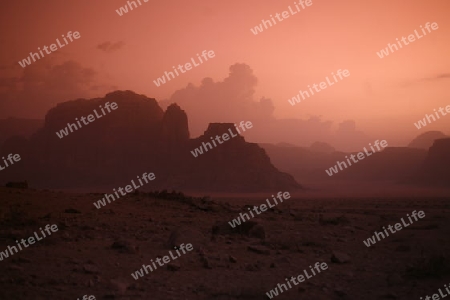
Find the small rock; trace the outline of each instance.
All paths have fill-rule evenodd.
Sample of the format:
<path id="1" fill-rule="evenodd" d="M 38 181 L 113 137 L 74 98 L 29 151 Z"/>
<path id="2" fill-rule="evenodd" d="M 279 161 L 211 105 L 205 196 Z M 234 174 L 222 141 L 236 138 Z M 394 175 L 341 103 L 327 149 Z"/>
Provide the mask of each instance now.
<path id="1" fill-rule="evenodd" d="M 351 261 L 350 256 L 342 252 L 337 251 L 333 251 L 331 259 L 331 262 L 335 263 L 339 263 L 341 264 L 346 263 Z"/>
<path id="2" fill-rule="evenodd" d="M 237 263 L 237 259 L 233 256 L 229 255 L 229 261 L 232 263 Z"/>
<path id="3" fill-rule="evenodd" d="M 194 248 L 198 248 L 204 245 L 206 241 L 206 239 L 203 234 L 199 231 L 195 229 L 191 228 L 178 228 L 173 230 L 170 235 L 166 245 L 169 249 L 173 249 L 184 243 L 185 244 L 192 244 Z"/>
<path id="4" fill-rule="evenodd" d="M 261 239 L 265 239 L 266 236 L 264 227 L 262 225 L 258 224 L 257 224 L 249 230 L 249 237 L 257 238 Z"/>
<path id="5" fill-rule="evenodd" d="M 171 261 L 171 262 L 167 264 L 167 269 L 171 271 L 176 271 L 180 269 L 181 267 L 180 263 L 176 261 Z"/>
<path id="6" fill-rule="evenodd" d="M 399 274 L 393 273 L 394 274 L 390 274 L 387 278 L 387 282 L 390 287 L 395 286 L 397 286 L 402 285 L 403 281 L 403 280 Z"/>
<path id="7" fill-rule="evenodd" d="M 107 287 L 111 292 L 111 290 L 120 294 L 124 294 L 126 291 L 129 285 L 129 284 L 122 280 L 116 279 L 112 279 L 111 281 L 110 279 L 109 286 Z"/>
<path id="8" fill-rule="evenodd" d="M 411 247 L 407 245 L 399 245 L 395 250 L 395 251 L 402 252 L 409 252 L 411 251 Z"/>
<path id="9" fill-rule="evenodd" d="M 90 274 L 98 274 L 100 273 L 99 269 L 95 266 L 90 264 L 87 264 L 83 266 L 83 269 L 85 273 Z"/>
<path id="10" fill-rule="evenodd" d="M 202 259 L 203 263 L 203 267 L 208 269 L 212 269 L 212 266 L 209 259 L 205 256 L 203 256 Z"/>
<path id="11" fill-rule="evenodd" d="M 67 213 L 75 214 L 79 214 L 82 213 L 78 210 L 71 208 L 67 209 L 66 208 L 64 212 Z"/>
<path id="12" fill-rule="evenodd" d="M 346 294 L 342 289 L 338 288 L 336 289 L 334 290 L 336 291 L 334 291 L 336 295 L 340 297 L 344 297 Z"/>
<path id="13" fill-rule="evenodd" d="M 248 250 L 252 251 L 259 254 L 265 254 L 270 255 L 270 250 L 261 246 L 255 245 L 250 245 L 252 246 L 248 246 Z"/>
<path id="14" fill-rule="evenodd" d="M 111 246 L 112 247 L 110 248 L 119 250 L 119 252 L 124 253 L 136 253 L 137 251 L 137 246 L 136 246 L 129 241 L 121 239 L 117 239 Z"/>

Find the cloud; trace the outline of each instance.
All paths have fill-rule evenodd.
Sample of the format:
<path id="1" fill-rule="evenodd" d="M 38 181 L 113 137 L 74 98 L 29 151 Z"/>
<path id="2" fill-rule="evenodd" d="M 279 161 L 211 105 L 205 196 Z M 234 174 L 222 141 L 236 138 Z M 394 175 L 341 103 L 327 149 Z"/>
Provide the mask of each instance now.
<path id="1" fill-rule="evenodd" d="M 191 132 L 198 135 L 204 131 L 209 123 L 214 122 L 239 122 L 243 120 L 267 120 L 273 118 L 274 106 L 271 99 L 263 97 L 257 101 L 254 95 L 256 86 L 258 81 L 249 65 L 237 63 L 231 66 L 229 75 L 222 81 L 214 82 L 212 78 L 204 78 L 199 87 L 189 83 L 186 88 L 178 90 L 167 100 L 160 102 L 163 107 L 175 102 L 181 106 L 188 114 L 190 121 Z"/>
<path id="2" fill-rule="evenodd" d="M 365 144 L 367 140 L 365 135 L 356 129 L 355 121 L 347 121 L 339 124 L 339 130 L 335 132 L 332 127 L 333 122 L 328 120 L 321 120 L 320 116 L 309 116 L 307 120 L 297 119 L 278 119 L 274 117 L 275 106 L 272 99 L 264 97 L 256 99 L 255 92 L 258 81 L 251 68 L 246 64 L 237 63 L 229 67 L 229 75 L 221 81 L 214 82 L 212 78 L 204 78 L 199 86 L 188 84 L 185 88 L 178 90 L 168 99 L 160 102 L 163 108 L 173 103 L 177 103 L 188 114 L 189 128 L 192 137 L 202 134 L 210 123 L 217 122 L 223 122 L 238 123 L 242 121 L 251 121 L 255 126 L 244 135 L 249 140 L 255 142 L 273 143 L 284 142 L 304 146 L 308 146 L 316 141 L 326 142 L 339 146 L 338 149 L 347 149 L 352 148 L 360 149 L 363 140 Z"/>
<path id="3" fill-rule="evenodd" d="M 407 87 L 421 83 L 429 82 L 442 81 L 440 80 L 450 79 L 450 73 L 441 73 L 432 76 L 420 78 L 420 79 L 406 81 L 400 84 L 401 87 Z"/>
<path id="4" fill-rule="evenodd" d="M 125 42 L 121 41 L 114 43 L 108 41 L 103 43 L 102 43 L 97 46 L 97 49 L 99 49 L 107 53 L 111 53 L 117 51 L 122 48 L 125 44 Z"/>
<path id="5" fill-rule="evenodd" d="M 98 73 L 93 69 L 84 67 L 77 62 L 69 60 L 61 63 L 55 63 L 48 61 L 43 61 L 39 63 L 33 64 L 21 70 L 21 74 L 15 77 L 11 76 L 0 80 L 0 118 L 11 116 L 29 118 L 43 118 L 46 112 L 57 103 L 79 98 L 87 98 L 93 96 L 93 86 L 97 89 L 94 91 L 99 93 L 110 92 L 109 88 L 105 88 L 101 92 L 98 83 Z"/>

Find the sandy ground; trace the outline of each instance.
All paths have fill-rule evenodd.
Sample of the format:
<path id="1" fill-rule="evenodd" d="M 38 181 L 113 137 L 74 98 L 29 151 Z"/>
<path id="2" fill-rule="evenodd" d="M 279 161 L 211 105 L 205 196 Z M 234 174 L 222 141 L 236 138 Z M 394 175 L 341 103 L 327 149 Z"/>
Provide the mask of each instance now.
<path id="1" fill-rule="evenodd" d="M 96 209 L 91 203 L 101 198 L 101 194 L 85 194 L 0 188 L 0 251 L 4 251 L 8 245 L 16 245 L 15 239 L 27 238 L 47 224 L 58 224 L 59 231 L 0 262 L 0 299 L 76 299 L 86 295 L 93 295 L 98 299 L 201 299 L 209 300 L 244 299 L 268 299 L 266 292 L 285 282 L 286 277 L 297 276 L 316 262 L 327 262 L 328 269 L 283 293 L 274 299 L 418 299 L 435 293 L 446 284 L 450 284 L 450 223 L 449 219 L 450 201 L 448 197 L 362 198 L 342 198 L 294 197 L 251 220 L 258 224 L 247 222 L 235 231 L 226 223 L 247 210 L 246 205 L 261 205 L 269 195 L 226 199 L 225 195 L 207 200 L 165 196 L 160 199 L 143 193 L 124 197 L 100 209 Z M 183 255 L 168 266 L 160 267 L 142 278 L 134 280 L 131 274 L 153 259 L 167 255 L 173 246 L 182 243 L 193 243 L 194 250 Z M 362 242 L 383 226 L 394 225 L 414 210 L 424 210 L 426 217 L 368 248 Z"/>

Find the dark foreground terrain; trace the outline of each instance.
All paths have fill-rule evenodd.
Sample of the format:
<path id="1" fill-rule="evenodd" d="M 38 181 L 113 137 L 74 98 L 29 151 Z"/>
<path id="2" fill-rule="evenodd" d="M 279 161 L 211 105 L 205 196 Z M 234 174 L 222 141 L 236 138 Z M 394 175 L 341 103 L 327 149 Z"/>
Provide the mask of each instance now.
<path id="1" fill-rule="evenodd" d="M 264 204 L 266 197 L 239 198 L 230 201 L 204 198 L 193 198 L 172 194 L 151 195 L 142 193 L 121 198 L 101 209 L 96 209 L 92 203 L 101 198 L 101 194 L 83 194 L 0 188 L 0 251 L 4 251 L 8 245 L 16 245 L 15 240 L 32 236 L 34 232 L 48 224 L 58 224 L 59 231 L 0 262 L 0 299 L 76 299 L 86 295 L 93 295 L 98 299 L 206 299 L 210 300 L 243 299 L 268 299 L 266 293 L 288 277 L 297 276 L 317 262 L 327 262 L 328 269 L 283 293 L 274 299 L 418 299 L 433 294 L 450 282 L 450 243 L 449 198 L 347 198 L 307 199 L 294 197 L 252 219 L 260 225 L 248 222 L 233 231 L 227 223 L 248 209 L 244 206 Z M 182 243 L 192 243 L 194 248 L 167 266 L 162 267 L 135 281 L 130 275 L 152 259 L 168 255 L 169 250 Z M 424 210 L 426 217 L 368 248 L 362 243 L 383 226 L 394 225 L 414 210 Z"/>

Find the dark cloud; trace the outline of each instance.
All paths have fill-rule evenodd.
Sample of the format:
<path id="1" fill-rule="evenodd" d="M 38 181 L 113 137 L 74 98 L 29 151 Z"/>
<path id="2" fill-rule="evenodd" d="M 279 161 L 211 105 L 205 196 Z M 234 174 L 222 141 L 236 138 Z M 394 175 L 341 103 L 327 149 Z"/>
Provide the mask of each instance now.
<path id="1" fill-rule="evenodd" d="M 341 123 L 337 132 L 332 129 L 333 121 L 323 121 L 320 116 L 309 116 L 307 120 L 297 119 L 276 119 L 274 115 L 275 107 L 272 100 L 264 97 L 256 100 L 255 91 L 258 81 L 251 68 L 245 64 L 235 64 L 230 67 L 229 75 L 223 81 L 215 82 L 210 78 L 204 78 L 199 86 L 189 84 L 183 89 L 176 91 L 169 99 L 160 102 L 161 106 L 165 107 L 174 102 L 180 105 L 188 115 L 190 134 L 195 137 L 203 133 L 210 122 L 228 122 L 237 123 L 243 121 L 252 121 L 254 127 L 246 132 L 245 137 L 254 142 L 273 143 L 285 142 L 302 146 L 308 146 L 317 141 L 327 142 L 335 146 L 339 149 L 347 150 L 353 148 L 359 150 L 362 145 L 367 142 L 367 137 L 361 132 L 356 130 L 356 125 L 354 121 L 348 121 Z"/>
<path id="2" fill-rule="evenodd" d="M 107 53 L 111 53 L 116 51 L 122 48 L 125 44 L 123 41 L 121 41 L 114 43 L 107 41 L 97 46 L 97 49 L 99 49 Z"/>
<path id="3" fill-rule="evenodd" d="M 407 81 L 400 84 L 401 87 L 407 87 L 421 83 L 427 82 L 431 82 L 443 80 L 448 79 L 450 78 L 450 73 L 442 73 L 431 76 L 422 78 L 419 78 L 421 79 Z"/>
<path id="4" fill-rule="evenodd" d="M 265 120 L 273 118 L 274 106 L 271 99 L 263 98 L 256 100 L 254 94 L 257 83 L 257 79 L 254 75 L 252 70 L 247 64 L 235 64 L 230 67 L 229 76 L 220 82 L 215 82 L 210 78 L 204 78 L 199 87 L 189 83 L 186 88 L 176 91 L 168 100 L 160 102 L 163 106 L 167 106 L 171 103 L 177 102 L 188 114 L 190 120 L 191 132 L 195 135 L 202 133 L 208 124 L 212 122 L 239 122 L 243 120 Z"/>
<path id="5" fill-rule="evenodd" d="M 20 76 L 0 79 L 0 118 L 12 116 L 30 118 L 43 118 L 46 112 L 52 107 L 58 103 L 74 99 L 93 96 L 92 91 L 92 86 L 99 86 L 97 79 L 97 72 L 90 68 L 86 68 L 74 61 L 68 61 L 57 64 L 47 61 L 44 61 L 28 66 L 22 70 Z M 102 92 L 110 91 L 108 88 Z"/>

